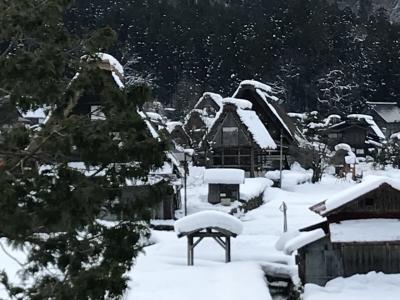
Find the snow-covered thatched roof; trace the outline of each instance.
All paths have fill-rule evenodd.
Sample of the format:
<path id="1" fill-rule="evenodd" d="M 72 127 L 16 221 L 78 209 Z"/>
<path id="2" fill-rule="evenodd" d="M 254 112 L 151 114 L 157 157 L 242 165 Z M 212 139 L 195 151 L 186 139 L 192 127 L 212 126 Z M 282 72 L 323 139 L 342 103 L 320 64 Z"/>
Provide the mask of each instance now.
<path id="1" fill-rule="evenodd" d="M 369 176 L 364 179 L 362 183 L 357 184 L 352 187 L 345 190 L 332 196 L 325 200 L 310 207 L 311 210 L 321 215 L 321 216 L 325 216 L 331 212 L 344 205 L 349 203 L 366 194 L 376 189 L 385 184 L 387 184 L 396 190 L 400 191 L 400 180 L 395 180 L 391 178 L 378 176 Z"/>
<path id="2" fill-rule="evenodd" d="M 194 107 L 195 109 L 199 108 L 199 107 L 203 102 L 204 101 L 208 99 L 212 100 L 215 104 L 221 108 L 222 106 L 222 100 L 224 98 L 220 95 L 215 93 L 209 92 L 205 92 L 195 105 Z"/>
<path id="3" fill-rule="evenodd" d="M 385 136 L 374 120 L 372 116 L 363 114 L 352 114 L 347 117 L 351 119 L 363 120 L 368 123 L 373 131 L 380 139 L 384 140 L 385 138 Z"/>
<path id="4" fill-rule="evenodd" d="M 390 123 L 396 123 L 400 122 L 400 108 L 396 102 L 368 102 L 373 108 L 377 115 L 378 114 L 385 122 Z"/>
<path id="5" fill-rule="evenodd" d="M 232 97 L 235 98 L 239 98 L 244 95 L 246 90 L 252 90 L 255 95 L 262 100 L 263 104 L 262 104 L 275 118 L 277 123 L 279 123 L 289 137 L 298 142 L 302 142 L 304 139 L 301 133 L 296 128 L 289 116 L 279 107 L 279 98 L 275 96 L 274 89 L 270 86 L 254 80 L 245 80 L 240 83 L 239 88 L 235 92 Z M 257 112 L 261 114 L 263 112 Z"/>

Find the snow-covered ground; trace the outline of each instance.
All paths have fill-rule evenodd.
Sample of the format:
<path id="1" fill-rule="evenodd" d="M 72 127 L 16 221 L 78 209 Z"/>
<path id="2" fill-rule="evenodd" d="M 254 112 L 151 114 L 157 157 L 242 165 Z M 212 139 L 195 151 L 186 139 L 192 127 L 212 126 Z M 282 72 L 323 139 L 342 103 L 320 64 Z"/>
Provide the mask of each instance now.
<path id="1" fill-rule="evenodd" d="M 395 274 L 391 275 L 380 273 L 371 272 L 364 275 L 357 275 L 347 278 L 339 278 L 329 281 L 325 287 L 321 287 L 313 284 L 305 284 L 304 300 L 375 300 L 379 299 L 386 300 L 398 300 L 400 296 L 400 274 Z"/>
<path id="2" fill-rule="evenodd" d="M 275 249 L 275 245 L 283 230 L 283 215 L 279 208 L 284 200 L 288 208 L 288 230 L 295 230 L 322 221 L 321 217 L 307 208 L 337 193 L 350 187 L 355 183 L 326 175 L 320 183 L 295 185 L 293 180 L 283 181 L 283 189 L 270 187 L 266 184 L 264 198 L 265 204 L 241 217 L 244 232 L 232 241 L 232 263 L 224 264 L 224 250 L 213 240 L 204 239 L 194 250 L 194 266 L 187 266 L 187 257 L 186 238 L 179 239 L 174 231 L 153 231 L 152 238 L 154 244 L 145 248 L 145 252 L 138 257 L 136 264 L 131 273 L 130 289 L 125 296 L 125 300 L 142 300 L 169 299 L 173 300 L 202 299 L 234 300 L 239 299 L 271 299 L 262 268 L 274 266 L 274 262 L 287 264 L 290 271 L 296 272 L 293 257 Z M 374 300 L 379 298 L 387 300 L 398 299 L 400 294 L 400 275 L 371 274 L 356 276 L 345 279 L 335 279 L 323 288 L 309 284 L 305 288 L 304 300 L 351 300 L 355 299 Z M 207 185 L 203 185 L 203 169 L 193 167 L 188 182 L 188 210 L 189 214 L 208 209 L 228 211 L 233 207 L 207 204 Z M 383 175 L 400 178 L 400 170 L 374 170 L 369 166 L 362 166 L 364 175 Z M 0 269 L 6 268 L 12 274 L 19 268 L 18 264 L 4 254 L 0 247 Z M 260 189 L 261 182 L 249 180 L 246 184 L 254 185 L 254 189 Z M 243 193 L 250 193 L 253 189 L 248 186 L 243 188 Z M 5 297 L 0 291 L 0 298 Z M 11 252 L 20 254 L 8 248 Z"/>

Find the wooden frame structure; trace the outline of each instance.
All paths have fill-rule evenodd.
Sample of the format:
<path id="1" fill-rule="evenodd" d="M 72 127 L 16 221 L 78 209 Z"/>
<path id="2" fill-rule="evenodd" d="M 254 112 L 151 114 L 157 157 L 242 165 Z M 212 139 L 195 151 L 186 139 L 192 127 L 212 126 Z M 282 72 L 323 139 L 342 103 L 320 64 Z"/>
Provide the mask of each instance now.
<path id="1" fill-rule="evenodd" d="M 208 227 L 206 228 L 202 228 L 191 232 L 178 234 L 178 239 L 187 235 L 187 262 L 189 266 L 194 266 L 194 248 L 205 238 L 213 238 L 225 251 L 225 262 L 227 263 L 231 261 L 231 237 L 236 238 L 237 234 L 221 228 L 217 227 Z M 194 239 L 197 238 L 197 240 Z"/>

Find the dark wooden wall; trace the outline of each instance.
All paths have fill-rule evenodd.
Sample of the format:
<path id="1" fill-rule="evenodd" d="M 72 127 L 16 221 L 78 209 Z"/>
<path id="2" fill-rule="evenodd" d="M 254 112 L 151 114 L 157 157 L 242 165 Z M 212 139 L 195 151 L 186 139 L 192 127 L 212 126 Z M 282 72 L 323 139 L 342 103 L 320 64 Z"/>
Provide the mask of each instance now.
<path id="1" fill-rule="evenodd" d="M 298 254 L 299 274 L 303 284 L 308 283 L 313 283 L 323 286 L 330 280 L 341 276 L 348 277 L 358 274 L 365 274 L 372 271 L 383 272 L 389 274 L 400 273 L 400 242 L 362 243 L 331 243 L 328 237 L 325 237 L 300 249 Z"/>
<path id="2" fill-rule="evenodd" d="M 332 212 L 328 216 L 328 220 L 330 223 L 348 219 L 383 218 L 400 218 L 400 192 L 387 184 L 384 184 L 377 189 L 366 194 L 343 206 Z"/>
<path id="3" fill-rule="evenodd" d="M 240 185 L 238 184 L 209 184 L 208 198 L 208 202 L 212 204 L 216 204 L 221 202 L 220 197 L 220 193 L 225 193 L 227 198 L 231 198 L 232 201 L 240 200 Z"/>

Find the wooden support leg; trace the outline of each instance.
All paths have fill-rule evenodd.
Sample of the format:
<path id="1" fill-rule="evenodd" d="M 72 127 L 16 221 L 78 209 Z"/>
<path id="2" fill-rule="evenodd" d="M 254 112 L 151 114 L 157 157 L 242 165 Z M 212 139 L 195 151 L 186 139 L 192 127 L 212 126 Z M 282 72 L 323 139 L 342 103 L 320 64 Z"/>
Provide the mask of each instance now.
<path id="1" fill-rule="evenodd" d="M 187 262 L 189 266 L 193 265 L 193 238 L 192 236 L 188 236 L 187 253 Z"/>
<path id="2" fill-rule="evenodd" d="M 225 244 L 226 260 L 225 258 L 226 263 L 230 262 L 231 260 L 231 252 L 230 237 L 228 236 L 227 235 Z"/>

